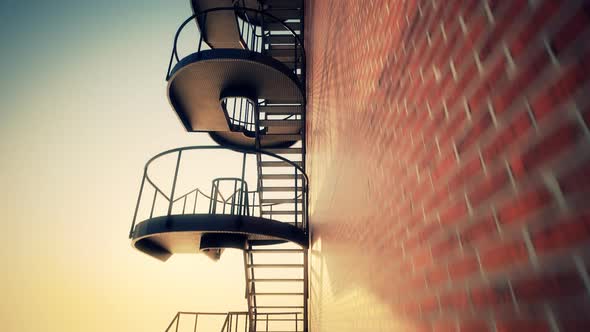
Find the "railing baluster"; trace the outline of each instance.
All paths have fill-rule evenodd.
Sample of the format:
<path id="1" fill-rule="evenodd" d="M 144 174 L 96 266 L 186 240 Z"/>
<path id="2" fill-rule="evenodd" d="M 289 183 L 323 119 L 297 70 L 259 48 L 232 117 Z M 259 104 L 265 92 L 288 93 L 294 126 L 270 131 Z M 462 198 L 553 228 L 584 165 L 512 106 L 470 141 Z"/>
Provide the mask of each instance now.
<path id="1" fill-rule="evenodd" d="M 197 331 L 197 327 L 198 317 L 199 314 L 197 314 L 199 313 L 195 314 L 195 319 L 194 328 L 193 332 L 196 332 Z"/>
<path id="2" fill-rule="evenodd" d="M 230 214 L 233 215 L 234 215 L 235 206 L 236 198 L 235 193 L 236 195 L 237 184 L 237 180 L 234 180 L 234 188 L 231 203 L 231 210 Z"/>
<path id="3" fill-rule="evenodd" d="M 144 169 L 144 174 L 141 183 L 135 210 L 133 219 L 129 234 L 129 238 L 132 238 L 135 225 L 138 212 L 142 195 L 143 190 L 147 174 L 147 169 Z"/>
<path id="4" fill-rule="evenodd" d="M 199 191 L 198 188 L 195 192 L 195 197 L 193 209 L 193 213 L 194 215 L 196 211 L 196 207 L 198 198 Z"/>
<path id="5" fill-rule="evenodd" d="M 182 152 L 183 151 L 179 149 L 178 154 L 176 166 L 174 178 L 172 186 L 171 194 L 170 199 L 168 211 L 168 216 L 171 215 L 174 198 L 175 190 L 178 174 L 180 163 Z"/>
<path id="6" fill-rule="evenodd" d="M 154 189 L 154 194 L 151 208 L 150 213 L 150 220 L 153 216 L 154 208 L 155 208 L 155 204 L 157 196 L 158 191 L 155 187 Z"/>
<path id="7" fill-rule="evenodd" d="M 295 209 L 295 227 L 298 227 L 298 198 L 297 200 L 298 194 L 298 181 L 297 177 L 298 173 L 298 170 L 295 166 L 295 174 L 294 178 L 295 184 L 295 195 L 294 199 Z"/>

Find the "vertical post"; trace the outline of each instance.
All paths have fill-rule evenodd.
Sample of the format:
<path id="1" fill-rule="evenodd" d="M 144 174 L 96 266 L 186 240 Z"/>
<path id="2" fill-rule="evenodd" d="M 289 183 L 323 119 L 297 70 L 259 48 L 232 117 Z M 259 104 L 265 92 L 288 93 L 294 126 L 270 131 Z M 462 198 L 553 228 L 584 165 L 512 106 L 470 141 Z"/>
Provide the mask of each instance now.
<path id="1" fill-rule="evenodd" d="M 244 151 L 243 156 L 242 165 L 241 182 L 240 201 L 240 210 L 239 215 L 242 215 L 242 197 L 244 189 L 245 178 L 246 160 L 246 154 Z"/>
<path id="2" fill-rule="evenodd" d="M 298 176 L 298 171 L 297 167 L 294 167 L 295 171 L 294 177 L 295 185 L 295 195 L 294 199 L 295 209 L 294 208 L 295 214 L 295 227 L 298 227 L 298 181 L 297 174 Z"/>
<path id="3" fill-rule="evenodd" d="M 182 214 L 185 214 L 186 204 L 187 196 L 184 196 L 183 205 L 183 209 Z"/>
<path id="4" fill-rule="evenodd" d="M 155 204 L 157 196 L 158 191 L 155 187 L 154 189 L 154 194 L 151 208 L 150 213 L 150 220 L 153 216 L 154 208 L 155 208 Z"/>
<path id="5" fill-rule="evenodd" d="M 170 199 L 168 211 L 168 216 L 171 215 L 173 203 L 174 201 L 174 196 L 177 179 L 179 168 L 182 152 L 183 151 L 179 149 L 178 154 L 176 166 L 175 173 L 173 181 Z"/>
<path id="6" fill-rule="evenodd" d="M 178 332 L 179 328 L 180 320 L 180 313 L 177 313 L 176 319 L 177 317 L 176 327 L 175 331 Z"/>
<path id="7" fill-rule="evenodd" d="M 145 182 L 145 181 L 147 174 L 147 169 L 144 169 L 144 172 L 140 187 L 140 191 L 139 192 L 133 219 L 132 222 L 131 228 L 129 234 L 129 238 L 132 238 L 135 225 L 139 207 Z"/>
<path id="8" fill-rule="evenodd" d="M 213 181 L 210 194 L 209 214 L 213 214 L 213 201 L 214 197 L 215 181 Z"/>
<path id="9" fill-rule="evenodd" d="M 243 102 L 243 98 L 240 98 L 240 102 L 239 115 L 239 120 L 238 125 L 241 121 L 242 123 L 242 118 Z"/>
<path id="10" fill-rule="evenodd" d="M 230 214 L 233 215 L 235 210 L 236 197 L 237 187 L 237 180 L 234 179 L 234 189 L 232 194 Z"/>
<path id="11" fill-rule="evenodd" d="M 198 312 L 195 316 L 195 319 L 194 328 L 193 332 L 196 332 L 197 330 L 198 314 Z"/>
<path id="12" fill-rule="evenodd" d="M 234 98 L 232 98 L 233 107 L 232 118 L 232 125 L 234 125 L 236 120 L 235 121 L 236 106 L 237 102 L 236 104 L 236 99 Z"/>
<path id="13" fill-rule="evenodd" d="M 197 189 L 195 192 L 195 197 L 193 209 L 193 214 L 197 213 L 196 212 L 197 199 L 198 199 L 199 190 Z"/>

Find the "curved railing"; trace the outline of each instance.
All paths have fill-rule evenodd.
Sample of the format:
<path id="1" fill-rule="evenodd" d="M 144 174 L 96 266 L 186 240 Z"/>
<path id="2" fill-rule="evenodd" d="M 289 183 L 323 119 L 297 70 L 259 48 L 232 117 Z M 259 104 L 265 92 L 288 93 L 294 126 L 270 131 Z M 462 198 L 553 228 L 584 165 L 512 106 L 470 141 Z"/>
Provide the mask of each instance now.
<path id="1" fill-rule="evenodd" d="M 166 76 L 166 80 L 170 79 L 171 74 L 174 64 L 180 62 L 181 58 L 178 53 L 178 42 L 181 33 L 190 22 L 195 21 L 198 26 L 207 20 L 207 15 L 214 12 L 229 11 L 236 13 L 236 23 L 238 25 L 241 36 L 241 40 L 246 49 L 255 52 L 272 56 L 273 49 L 267 48 L 268 44 L 267 39 L 271 36 L 269 31 L 264 29 L 264 21 L 278 25 L 283 28 L 281 32 L 280 36 L 287 36 L 293 38 L 293 63 L 285 63 L 295 75 L 299 75 L 304 72 L 305 64 L 305 49 L 302 41 L 297 33 L 279 18 L 260 10 L 242 7 L 219 7 L 217 8 L 211 8 L 194 14 L 181 23 L 175 34 L 173 45 Z M 204 41 L 202 33 L 199 33 L 196 54 L 210 47 Z M 262 27 L 249 23 L 247 14 L 260 16 L 263 20 Z M 243 19 L 238 17 L 237 12 L 245 14 Z M 300 84 L 305 84 L 300 78 Z"/>
<path id="2" fill-rule="evenodd" d="M 228 116 L 232 131 L 242 131 L 248 136 L 255 137 L 256 131 L 261 132 L 266 128 L 259 125 L 256 129 L 256 111 L 257 106 L 255 101 L 242 97 L 225 97 L 221 99 L 221 105 Z"/>
<path id="3" fill-rule="evenodd" d="M 164 151 L 151 158 L 145 166 L 129 235 L 133 237 L 135 225 L 140 221 L 162 216 L 196 214 L 221 214 L 244 215 L 259 217 L 263 216 L 278 221 L 290 223 L 307 232 L 308 179 L 302 167 L 283 157 L 266 151 L 256 151 L 224 148 L 220 146 L 188 146 Z M 280 197 L 292 201 L 292 203 L 261 203 L 261 187 L 254 190 L 248 190 L 248 182 L 260 184 L 260 178 L 256 171 L 257 153 L 263 158 L 269 161 L 279 161 L 287 163 L 293 177 L 281 185 L 293 186 L 293 193 L 287 193 L 288 197 Z M 273 211 L 282 210 L 285 206 L 300 212 L 290 216 L 273 215 Z M 241 168 L 236 168 L 240 161 L 232 160 L 241 157 Z M 250 172 L 246 172 L 248 164 L 251 164 Z M 220 151 L 228 152 L 223 158 Z M 209 150 L 216 153 L 208 154 Z"/>

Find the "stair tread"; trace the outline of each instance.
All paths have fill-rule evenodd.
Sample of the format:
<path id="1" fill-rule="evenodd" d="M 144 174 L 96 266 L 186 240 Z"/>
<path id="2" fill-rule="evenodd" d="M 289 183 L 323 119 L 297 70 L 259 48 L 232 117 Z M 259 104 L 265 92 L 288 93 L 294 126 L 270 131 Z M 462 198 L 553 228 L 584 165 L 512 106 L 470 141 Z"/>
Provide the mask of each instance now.
<path id="1" fill-rule="evenodd" d="M 300 148 L 268 148 L 263 150 L 265 151 L 277 154 L 300 154 L 302 153 L 302 149 Z"/>
<path id="2" fill-rule="evenodd" d="M 263 167 L 292 167 L 294 166 L 288 163 L 289 162 L 281 161 L 261 161 L 260 164 Z M 298 161 L 296 161 L 292 163 L 294 163 L 299 166 L 303 165 L 302 164 L 302 162 Z"/>
<path id="3" fill-rule="evenodd" d="M 297 176 L 294 174 L 262 174 L 261 177 L 263 179 L 277 179 L 275 180 L 284 179 L 295 179 L 296 176 L 298 179 L 302 179 L 303 178 L 302 174 L 297 174 Z"/>
<path id="4" fill-rule="evenodd" d="M 261 211 L 261 214 L 264 215 L 289 215 L 302 214 L 303 211 L 285 210 L 275 210 L 271 211 Z"/>
<path id="5" fill-rule="evenodd" d="M 266 105 L 262 106 L 259 106 L 259 108 L 260 112 L 264 112 L 268 114 L 288 115 L 293 114 L 301 114 L 302 112 L 302 106 L 298 105 Z"/>
<path id="6" fill-rule="evenodd" d="M 248 264 L 247 268 L 248 267 L 257 268 L 297 268 L 304 267 L 304 264 Z"/>
<path id="7" fill-rule="evenodd" d="M 285 191 L 292 192 L 296 191 L 294 186 L 273 186 L 271 187 L 267 186 L 265 187 L 261 187 L 261 191 L 272 192 L 281 192 Z M 302 188 L 300 187 L 296 190 L 298 191 L 302 191 Z"/>
<path id="8" fill-rule="evenodd" d="M 295 200 L 294 198 L 281 198 L 275 199 L 272 198 L 268 199 L 262 199 L 261 202 L 264 203 L 301 203 L 303 199 L 299 199 Z"/>
<path id="9" fill-rule="evenodd" d="M 260 120 L 260 125 L 263 126 L 268 127 L 275 126 L 288 127 L 292 127 L 301 126 L 303 121 L 300 119 L 290 119 L 288 120 Z"/>

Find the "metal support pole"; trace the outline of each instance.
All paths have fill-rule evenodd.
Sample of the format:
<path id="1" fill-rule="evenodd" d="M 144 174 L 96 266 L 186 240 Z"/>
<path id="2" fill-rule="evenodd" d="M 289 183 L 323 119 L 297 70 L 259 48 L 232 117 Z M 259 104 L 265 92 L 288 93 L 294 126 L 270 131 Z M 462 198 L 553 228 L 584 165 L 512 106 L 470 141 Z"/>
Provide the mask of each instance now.
<path id="1" fill-rule="evenodd" d="M 243 153 L 242 169 L 241 178 L 241 185 L 240 198 L 239 203 L 240 201 L 239 215 L 242 215 L 242 197 L 244 190 L 245 177 L 246 161 L 246 153 Z"/>
<path id="2" fill-rule="evenodd" d="M 132 238 L 135 225 L 138 212 L 141 199 L 147 173 L 147 169 L 144 169 L 144 173 L 140 187 L 140 189 L 133 218 L 132 223 L 129 234 L 129 238 Z"/>
<path id="3" fill-rule="evenodd" d="M 182 150 L 179 150 L 177 160 L 175 172 L 171 193 L 170 200 L 169 204 L 168 213 L 167 215 L 171 215 L 174 198 L 175 190 L 178 174 L 180 163 L 182 152 Z"/>

